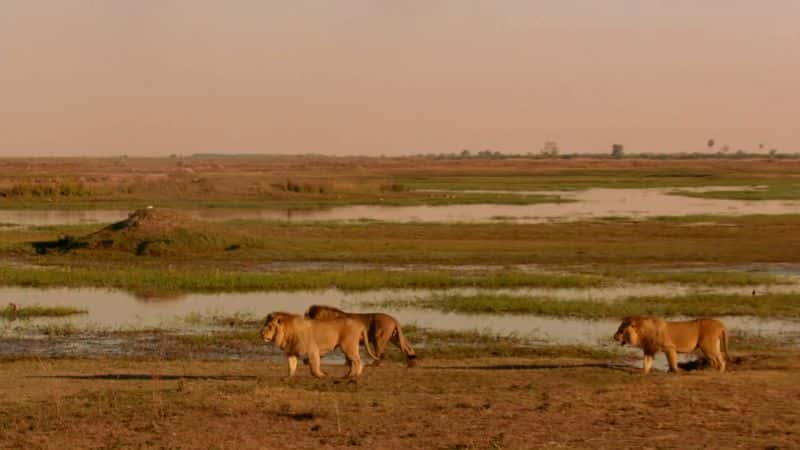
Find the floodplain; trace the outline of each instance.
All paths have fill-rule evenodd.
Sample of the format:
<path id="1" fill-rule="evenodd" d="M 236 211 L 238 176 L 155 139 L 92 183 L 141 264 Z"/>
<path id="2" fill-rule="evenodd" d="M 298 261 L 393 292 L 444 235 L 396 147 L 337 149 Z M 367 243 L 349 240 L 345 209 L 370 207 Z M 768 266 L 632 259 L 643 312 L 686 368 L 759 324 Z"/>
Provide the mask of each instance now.
<path id="1" fill-rule="evenodd" d="M 454 160 L 425 158 L 228 157 L 199 156 L 183 158 L 1 159 L 0 173 L 0 448 L 250 448 L 297 447 L 445 448 L 794 447 L 800 445 L 800 425 L 794 412 L 800 393 L 794 380 L 800 357 L 800 163 L 792 159 L 586 159 Z M 390 347 L 387 361 L 355 382 L 312 379 L 303 365 L 295 381 L 285 380 L 284 356 L 258 338 L 264 316 L 275 309 L 299 313 L 319 302 L 354 311 L 386 311 L 398 318 L 419 357 L 418 367 L 404 368 L 401 352 Z M 731 329 L 729 372 L 691 369 L 680 375 L 665 374 L 663 355 L 657 357 L 657 373 L 641 376 L 641 352 L 622 347 L 611 339 L 621 317 L 633 314 L 653 314 L 671 319 L 714 315 Z M 343 374 L 341 354 L 322 361 L 330 374 Z M 681 359 L 689 370 L 696 354 Z M 662 421 L 666 410 L 675 421 Z"/>

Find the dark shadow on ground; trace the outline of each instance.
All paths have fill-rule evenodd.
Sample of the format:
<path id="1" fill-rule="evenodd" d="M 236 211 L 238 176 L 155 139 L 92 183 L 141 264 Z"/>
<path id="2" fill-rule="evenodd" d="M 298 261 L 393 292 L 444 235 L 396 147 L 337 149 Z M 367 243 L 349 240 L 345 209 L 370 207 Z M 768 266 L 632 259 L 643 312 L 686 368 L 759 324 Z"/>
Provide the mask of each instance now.
<path id="1" fill-rule="evenodd" d="M 584 368 L 597 368 L 614 370 L 629 371 L 636 368 L 629 365 L 621 364 L 597 363 L 581 363 L 579 364 L 504 364 L 480 366 L 423 366 L 427 369 L 434 369 L 445 370 L 449 369 L 462 370 L 552 370 L 561 369 Z"/>
<path id="2" fill-rule="evenodd" d="M 73 236 L 66 235 L 68 236 L 63 236 L 56 240 L 50 241 L 36 241 L 31 243 L 37 254 L 43 255 L 51 252 L 66 253 L 75 249 L 85 248 L 89 245 L 84 241 L 83 241 Z"/>
<path id="3" fill-rule="evenodd" d="M 30 376 L 27 378 L 49 378 L 79 380 L 107 380 L 126 381 L 149 380 L 201 380 L 224 381 L 235 381 L 254 380 L 259 377 L 253 376 L 219 375 L 170 375 L 148 374 L 100 374 L 96 375 L 56 375 Z"/>

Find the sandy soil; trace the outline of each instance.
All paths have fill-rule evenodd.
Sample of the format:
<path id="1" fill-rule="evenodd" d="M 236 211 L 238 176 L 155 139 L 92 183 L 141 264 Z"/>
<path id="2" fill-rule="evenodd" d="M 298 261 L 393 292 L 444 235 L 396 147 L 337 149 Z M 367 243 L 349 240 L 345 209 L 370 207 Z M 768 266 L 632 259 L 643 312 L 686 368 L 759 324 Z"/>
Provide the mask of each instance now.
<path id="1" fill-rule="evenodd" d="M 124 359 L 64 360 L 11 359 L 0 361 L 0 448 L 168 448 L 172 449 L 327 448 L 351 447 L 390 448 L 800 448 L 800 385 L 797 381 L 800 352 L 782 352 L 769 355 L 745 355 L 727 374 L 705 371 L 675 375 L 660 373 L 643 376 L 636 369 L 594 361 L 497 358 L 447 361 L 427 360 L 412 370 L 395 363 L 368 369 L 358 382 L 312 379 L 304 367 L 293 381 L 284 380 L 284 365 L 273 362 L 144 361 Z M 334 376 L 344 373 L 342 367 L 326 368 Z"/>

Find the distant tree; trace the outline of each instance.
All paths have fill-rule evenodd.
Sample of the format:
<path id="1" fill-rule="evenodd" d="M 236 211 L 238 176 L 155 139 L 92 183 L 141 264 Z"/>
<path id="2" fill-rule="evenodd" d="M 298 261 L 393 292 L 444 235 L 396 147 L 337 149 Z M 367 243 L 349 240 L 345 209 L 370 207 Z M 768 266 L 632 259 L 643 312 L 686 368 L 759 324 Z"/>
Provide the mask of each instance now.
<path id="1" fill-rule="evenodd" d="M 779 149 L 773 148 L 769 150 L 769 154 L 770 158 L 774 158 L 777 156 L 778 150 Z"/>
<path id="2" fill-rule="evenodd" d="M 556 141 L 546 141 L 544 145 L 540 151 L 540 154 L 547 157 L 554 157 L 558 155 L 559 151 L 559 147 Z"/>
<path id="3" fill-rule="evenodd" d="M 614 144 L 612 145 L 612 149 L 611 156 L 614 158 L 622 158 L 624 155 L 624 146 L 620 144 Z"/>
<path id="4" fill-rule="evenodd" d="M 461 157 L 464 158 L 468 158 L 472 155 L 471 154 L 470 150 L 467 149 L 463 149 L 460 154 Z"/>
<path id="5" fill-rule="evenodd" d="M 713 150 L 713 148 L 715 145 L 715 140 L 712 138 L 707 141 L 707 147 L 710 149 L 708 150 Z"/>

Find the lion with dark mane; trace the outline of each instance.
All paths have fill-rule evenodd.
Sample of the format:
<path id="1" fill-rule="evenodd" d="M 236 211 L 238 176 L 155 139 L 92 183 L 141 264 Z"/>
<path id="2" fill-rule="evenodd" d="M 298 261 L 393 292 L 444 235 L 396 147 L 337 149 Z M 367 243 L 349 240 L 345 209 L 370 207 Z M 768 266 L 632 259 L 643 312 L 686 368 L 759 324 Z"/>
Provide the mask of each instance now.
<path id="1" fill-rule="evenodd" d="M 370 347 L 367 337 L 367 328 L 358 321 L 346 318 L 322 321 L 310 320 L 299 315 L 281 312 L 273 312 L 267 316 L 261 334 L 264 341 L 273 343 L 284 351 L 287 356 L 289 377 L 294 376 L 297 366 L 298 357 L 307 356 L 312 375 L 321 379 L 325 375 L 320 366 L 320 357 L 339 347 L 345 355 L 347 365 L 349 369 L 345 377 L 357 377 L 362 373 L 363 369 L 359 351 L 359 343 L 363 339 L 368 353 L 373 359 L 377 358 Z"/>
<path id="2" fill-rule="evenodd" d="M 652 367 L 654 355 L 658 352 L 664 352 L 667 358 L 670 372 L 680 372 L 677 361 L 677 353 L 688 353 L 693 352 L 699 348 L 714 368 L 724 372 L 728 355 L 728 334 L 725 325 L 718 320 L 704 318 L 687 321 L 665 321 L 652 316 L 644 316 L 638 315 L 624 318 L 613 338 L 622 345 L 628 344 L 642 349 L 644 354 L 643 370 L 645 374 L 649 373 Z"/>
<path id="3" fill-rule="evenodd" d="M 334 307 L 325 305 L 313 305 L 305 312 L 305 317 L 318 320 L 327 320 L 341 318 L 347 318 L 357 321 L 367 328 L 369 338 L 373 343 L 377 356 L 372 365 L 379 366 L 389 342 L 393 343 L 406 355 L 408 367 L 413 367 L 416 363 L 416 355 L 413 349 L 404 336 L 399 323 L 393 316 L 382 313 L 348 313 Z"/>

